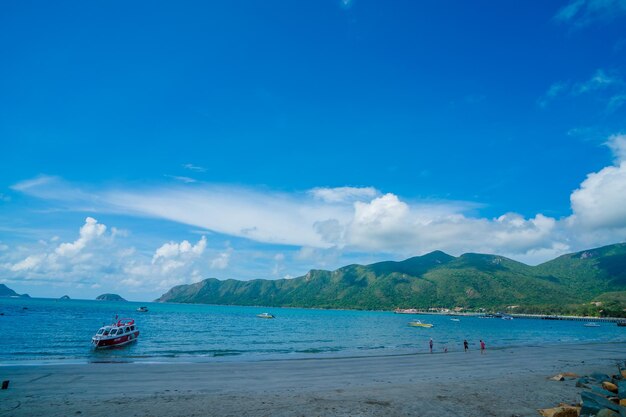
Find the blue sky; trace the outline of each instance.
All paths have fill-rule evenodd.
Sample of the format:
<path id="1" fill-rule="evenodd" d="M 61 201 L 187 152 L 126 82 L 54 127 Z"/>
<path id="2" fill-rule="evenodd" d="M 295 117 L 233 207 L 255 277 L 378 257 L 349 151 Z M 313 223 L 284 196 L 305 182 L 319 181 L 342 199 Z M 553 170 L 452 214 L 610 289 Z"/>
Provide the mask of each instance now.
<path id="1" fill-rule="evenodd" d="M 451 253 L 488 252 L 535 264 L 564 253 L 626 240 L 626 0 L 549 1 L 540 3 L 324 0 L 305 2 L 47 2 L 9 1 L 0 4 L 0 281 L 20 292 L 38 296 L 91 298 L 103 292 L 117 292 L 131 299 L 153 299 L 171 286 L 208 277 L 248 279 L 294 277 L 312 268 L 332 269 L 348 263 L 400 259 L 438 249 Z"/>

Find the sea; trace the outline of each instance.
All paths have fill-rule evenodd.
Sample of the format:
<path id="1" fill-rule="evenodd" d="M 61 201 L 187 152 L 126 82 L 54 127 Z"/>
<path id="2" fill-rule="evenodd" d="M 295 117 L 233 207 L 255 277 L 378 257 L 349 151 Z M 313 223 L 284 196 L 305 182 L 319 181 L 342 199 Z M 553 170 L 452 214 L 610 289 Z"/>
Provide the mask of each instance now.
<path id="1" fill-rule="evenodd" d="M 429 339 L 433 339 L 435 353 L 463 351 L 463 341 L 467 339 L 471 350 L 479 350 L 479 340 L 484 340 L 488 348 L 566 344 L 586 342 L 626 342 L 626 328 L 612 323 L 601 323 L 599 327 L 585 327 L 584 322 L 529 319 L 502 320 L 462 316 L 459 321 L 452 321 L 449 315 L 410 315 L 379 311 L 336 310 L 160 303 L 44 299 L 0 298 L 0 365 L 84 363 L 95 362 L 189 362 L 212 361 L 250 361 L 304 358 L 377 356 L 428 353 Z M 115 317 L 134 319 L 140 331 L 138 341 L 123 347 L 95 351 L 90 344 L 91 338 L 102 325 L 112 323 Z M 414 320 L 432 323 L 432 328 L 409 327 L 408 322 Z M 264 312 L 273 314 L 275 319 L 262 319 L 255 316 Z M 139 306 L 147 306 L 149 311 L 144 313 L 136 311 Z"/>

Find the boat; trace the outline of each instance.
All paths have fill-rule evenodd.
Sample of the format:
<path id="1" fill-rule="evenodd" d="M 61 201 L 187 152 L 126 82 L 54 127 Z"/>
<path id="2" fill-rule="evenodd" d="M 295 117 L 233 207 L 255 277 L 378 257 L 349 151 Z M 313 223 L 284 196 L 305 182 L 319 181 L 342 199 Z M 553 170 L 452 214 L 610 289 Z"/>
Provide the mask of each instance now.
<path id="1" fill-rule="evenodd" d="M 412 327 L 417 327 L 432 328 L 433 326 L 433 324 L 427 323 L 423 323 L 419 320 L 417 320 L 415 321 L 409 322 L 408 325 Z"/>
<path id="2" fill-rule="evenodd" d="M 514 318 L 512 316 L 508 315 L 503 315 L 501 318 L 504 320 L 513 320 Z"/>
<path id="3" fill-rule="evenodd" d="M 262 313 L 257 315 L 258 318 L 269 319 L 274 319 L 275 317 L 275 316 L 269 313 Z"/>
<path id="4" fill-rule="evenodd" d="M 136 309 L 137 312 L 147 312 L 149 311 L 147 307 L 145 306 L 141 306 Z"/>
<path id="5" fill-rule="evenodd" d="M 590 323 L 585 323 L 584 326 L 587 327 L 600 327 L 600 325 L 594 322 L 588 322 Z"/>
<path id="6" fill-rule="evenodd" d="M 451 318 L 450 320 L 454 322 L 460 322 L 460 319 L 456 318 Z"/>
<path id="7" fill-rule="evenodd" d="M 617 322 L 617 326 L 622 327 L 626 327 L 626 320 L 621 320 Z"/>
<path id="8" fill-rule="evenodd" d="M 139 335 L 139 331 L 133 319 L 122 318 L 112 324 L 101 327 L 92 338 L 92 343 L 95 349 L 122 346 L 132 342 L 136 341 Z"/>

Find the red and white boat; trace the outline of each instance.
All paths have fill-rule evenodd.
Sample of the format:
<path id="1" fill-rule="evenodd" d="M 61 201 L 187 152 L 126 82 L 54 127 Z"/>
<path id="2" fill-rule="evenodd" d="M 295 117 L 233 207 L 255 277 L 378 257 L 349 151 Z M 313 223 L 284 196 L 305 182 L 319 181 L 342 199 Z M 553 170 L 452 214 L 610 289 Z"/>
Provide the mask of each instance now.
<path id="1" fill-rule="evenodd" d="M 118 321 L 113 323 L 113 324 L 101 327 L 92 338 L 92 343 L 95 348 L 104 348 L 120 346 L 133 342 L 139 337 L 139 331 L 133 319 L 119 319 Z"/>

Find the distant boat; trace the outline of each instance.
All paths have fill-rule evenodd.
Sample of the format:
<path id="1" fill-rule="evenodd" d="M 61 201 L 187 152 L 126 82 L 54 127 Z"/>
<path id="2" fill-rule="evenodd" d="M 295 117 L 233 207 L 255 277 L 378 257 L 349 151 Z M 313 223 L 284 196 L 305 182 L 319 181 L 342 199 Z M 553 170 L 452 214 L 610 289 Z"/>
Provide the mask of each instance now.
<path id="1" fill-rule="evenodd" d="M 269 313 L 262 313 L 257 315 L 258 318 L 269 319 L 274 319 L 275 317 L 275 316 Z"/>
<path id="2" fill-rule="evenodd" d="M 147 307 L 145 306 L 141 306 L 136 309 L 137 312 L 147 312 L 149 311 Z"/>
<path id="3" fill-rule="evenodd" d="M 413 327 L 417 327 L 432 328 L 433 326 L 433 324 L 427 323 L 423 323 L 419 320 L 415 321 L 413 321 L 408 323 L 409 326 Z"/>
<path id="4" fill-rule="evenodd" d="M 587 327 L 600 327 L 600 325 L 594 322 L 588 322 L 590 323 L 585 323 L 584 326 Z"/>
<path id="5" fill-rule="evenodd" d="M 617 326 L 622 327 L 626 327 L 626 320 L 622 320 L 617 322 Z"/>
<path id="6" fill-rule="evenodd" d="M 504 320 L 512 320 L 515 319 L 511 316 L 507 315 L 503 315 L 501 318 Z"/>
<path id="7" fill-rule="evenodd" d="M 460 319 L 456 318 L 451 318 L 450 320 L 454 322 L 460 322 Z"/>

